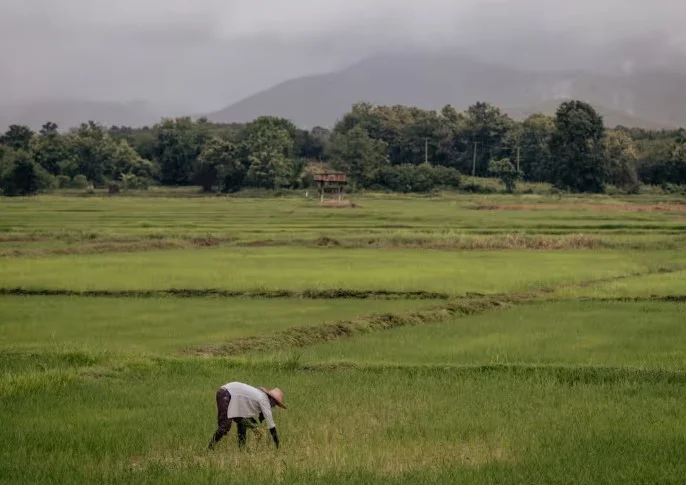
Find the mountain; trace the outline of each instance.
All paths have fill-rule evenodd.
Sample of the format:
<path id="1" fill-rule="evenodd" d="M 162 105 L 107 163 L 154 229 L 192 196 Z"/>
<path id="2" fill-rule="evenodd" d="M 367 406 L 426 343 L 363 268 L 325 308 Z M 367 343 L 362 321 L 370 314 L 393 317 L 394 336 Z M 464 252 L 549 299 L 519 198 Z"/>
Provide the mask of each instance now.
<path id="1" fill-rule="evenodd" d="M 290 80 L 208 115 L 209 120 L 220 122 L 245 122 L 263 115 L 284 116 L 302 127 L 331 126 L 358 101 L 388 105 L 399 104 L 416 106 L 428 109 L 439 109 L 448 103 L 461 110 L 480 100 L 517 112 L 528 112 L 534 107 L 571 98 L 589 101 L 608 117 L 608 126 L 614 120 L 622 124 L 630 123 L 647 128 L 681 126 L 686 125 L 686 98 L 683 94 L 686 77 L 684 73 L 653 68 L 642 70 L 636 68 L 602 71 L 531 71 L 480 62 L 460 52 L 414 51 L 378 55 L 336 72 Z"/>
<path id="2" fill-rule="evenodd" d="M 61 99 L 57 100 L 40 101 L 23 104 L 17 104 L 0 108 L 0 130 L 4 130 L 9 124 L 23 124 L 37 130 L 48 121 L 56 122 L 62 132 L 73 127 L 77 127 L 83 122 L 94 121 L 109 126 L 113 125 L 138 127 L 156 123 L 162 118 L 162 110 L 141 102 L 119 103 Z"/>

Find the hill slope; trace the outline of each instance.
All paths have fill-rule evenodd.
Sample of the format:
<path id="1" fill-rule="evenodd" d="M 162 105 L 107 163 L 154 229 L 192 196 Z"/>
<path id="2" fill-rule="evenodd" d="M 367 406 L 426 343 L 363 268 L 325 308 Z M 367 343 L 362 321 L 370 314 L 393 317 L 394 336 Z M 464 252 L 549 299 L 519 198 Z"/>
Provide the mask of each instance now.
<path id="1" fill-rule="evenodd" d="M 686 125 L 686 96 L 682 95 L 686 76 L 680 73 L 654 70 L 632 73 L 543 72 L 525 71 L 478 62 L 466 56 L 450 52 L 413 52 L 381 55 L 365 60 L 338 72 L 290 80 L 207 116 L 212 120 L 221 122 L 248 121 L 262 115 L 284 116 L 305 127 L 330 126 L 357 102 L 365 101 L 377 104 L 398 104 L 418 106 L 428 109 L 439 109 L 448 103 L 462 110 L 477 101 L 486 101 L 518 113 L 531 111 L 535 107 L 557 100 L 572 98 L 589 101 L 607 116 L 608 125 L 615 123 L 655 128 L 666 126 Z"/>

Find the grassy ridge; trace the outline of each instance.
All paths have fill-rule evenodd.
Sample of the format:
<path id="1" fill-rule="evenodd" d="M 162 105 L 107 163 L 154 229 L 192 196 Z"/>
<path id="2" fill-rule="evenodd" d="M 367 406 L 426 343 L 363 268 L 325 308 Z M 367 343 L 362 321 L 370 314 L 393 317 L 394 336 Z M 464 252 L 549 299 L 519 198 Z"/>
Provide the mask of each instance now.
<path id="1" fill-rule="evenodd" d="M 604 366 L 686 370 L 686 333 L 682 332 L 686 307 L 685 303 L 636 303 L 580 302 L 571 301 L 520 306 L 512 309 L 416 327 L 408 327 L 315 345 L 303 350 L 301 361 L 306 362 L 348 362 L 390 364 L 426 364 L 479 365 L 504 364 Z"/>
<path id="2" fill-rule="evenodd" d="M 648 275 L 601 283 L 580 287 L 574 287 L 562 288 L 556 291 L 555 295 L 560 298 L 635 298 L 655 296 L 662 297 L 686 295 L 686 271 L 677 271 L 672 273 Z"/>
<path id="3" fill-rule="evenodd" d="M 401 312 L 433 304 L 429 301 L 306 300 L 217 299 L 205 298 L 188 300 L 175 298 L 118 300 L 109 298 L 0 297 L 0 348 L 15 351 L 42 351 L 86 350 L 91 353 L 175 353 L 194 345 L 199 346 L 234 339 L 277 332 L 293 326 L 312 326 L 369 313 L 386 312 Z"/>
<path id="4" fill-rule="evenodd" d="M 477 296 L 460 300 L 436 307 L 400 313 L 375 314 L 316 326 L 300 327 L 293 327 L 271 335 L 257 336 L 235 339 L 221 345 L 196 349 L 196 353 L 215 355 L 235 355 L 250 352 L 274 351 L 278 349 L 304 347 L 324 342 L 400 327 L 424 325 L 429 322 L 436 322 L 459 316 L 475 314 L 524 302 L 527 296 L 512 297 L 502 296 Z"/>

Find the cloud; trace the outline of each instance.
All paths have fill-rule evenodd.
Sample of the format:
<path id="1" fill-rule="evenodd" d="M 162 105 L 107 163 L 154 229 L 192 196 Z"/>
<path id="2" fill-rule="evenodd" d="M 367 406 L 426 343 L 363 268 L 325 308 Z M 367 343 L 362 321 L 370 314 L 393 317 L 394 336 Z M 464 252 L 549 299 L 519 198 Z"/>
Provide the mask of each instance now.
<path id="1" fill-rule="evenodd" d="M 228 103 L 259 89 L 294 76 L 325 71 L 400 43 L 460 47 L 497 61 L 510 61 L 530 67 L 549 67 L 552 59 L 559 58 L 559 63 L 583 61 L 593 53 L 594 47 L 658 32 L 666 49 L 686 50 L 686 38 L 682 32 L 686 3 L 681 0 L 493 0 L 53 0 L 0 0 L 0 100 L 58 96 L 79 96 L 108 100 L 142 98 L 163 103 L 179 103 L 202 109 Z"/>

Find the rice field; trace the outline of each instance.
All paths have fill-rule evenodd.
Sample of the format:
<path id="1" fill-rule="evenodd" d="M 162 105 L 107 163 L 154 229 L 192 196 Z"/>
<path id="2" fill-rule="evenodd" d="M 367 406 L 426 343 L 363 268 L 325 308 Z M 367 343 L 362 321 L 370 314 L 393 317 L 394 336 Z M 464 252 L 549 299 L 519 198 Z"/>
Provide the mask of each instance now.
<path id="1" fill-rule="evenodd" d="M 108 483 L 365 484 L 371 483 L 578 484 L 682 483 L 686 472 L 686 317 L 686 213 L 680 200 L 650 196 L 621 197 L 475 196 L 436 194 L 425 197 L 356 196 L 354 209 L 323 208 L 306 198 L 98 197 L 47 196 L 0 201 L 0 465 L 0 484 Z M 205 448 L 216 426 L 215 390 L 232 380 L 285 390 L 288 409 L 274 412 L 283 446 L 276 451 L 267 435 L 249 434 L 246 450 L 237 449 L 235 430 L 212 452 Z"/>

